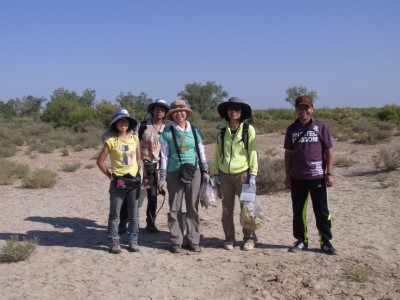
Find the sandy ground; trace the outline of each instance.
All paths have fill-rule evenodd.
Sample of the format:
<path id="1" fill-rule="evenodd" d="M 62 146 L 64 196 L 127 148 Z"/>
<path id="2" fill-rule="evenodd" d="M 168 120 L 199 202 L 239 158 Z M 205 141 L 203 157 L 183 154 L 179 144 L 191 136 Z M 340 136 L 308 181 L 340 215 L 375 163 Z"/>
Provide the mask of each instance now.
<path id="1" fill-rule="evenodd" d="M 41 154 L 33 158 L 25 155 L 23 146 L 13 160 L 30 164 L 32 168 L 48 168 L 58 173 L 58 183 L 53 189 L 23 189 L 20 182 L 7 186 L 0 186 L 0 247 L 12 235 L 41 238 L 37 249 L 27 261 L 0 264 L 0 299 L 261 299 L 400 299 L 400 199 L 399 170 L 386 175 L 394 185 L 384 189 L 376 179 L 378 175 L 371 161 L 380 147 L 400 147 L 400 137 L 394 137 L 390 143 L 376 146 L 359 145 L 349 142 L 335 142 L 335 156 L 349 157 L 358 162 L 350 168 L 335 168 L 336 185 L 330 189 L 330 207 L 333 220 L 333 243 L 339 253 L 335 256 L 328 256 L 320 253 L 317 233 L 311 205 L 308 209 L 310 250 L 295 254 L 286 251 L 294 241 L 291 228 L 291 204 L 289 193 L 258 196 L 268 220 L 266 226 L 258 231 L 259 242 L 252 252 L 241 251 L 239 242 L 233 251 L 222 250 L 224 236 L 220 222 L 221 207 L 200 208 L 202 253 L 184 252 L 180 254 L 170 254 L 166 216 L 168 209 L 167 202 L 160 211 L 157 221 L 160 232 L 155 234 L 145 233 L 145 204 L 141 209 L 139 243 L 142 251 L 132 254 L 125 249 L 121 255 L 109 254 L 106 228 L 108 212 L 108 179 L 96 168 L 94 158 L 99 150 L 71 151 L 69 156 L 62 156 L 59 151 L 49 154 Z M 278 158 L 283 156 L 283 137 L 280 133 L 258 136 L 260 156 L 274 148 Z M 370 280 L 363 282 L 354 282 L 348 276 L 369 268 Z M 62 164 L 80 161 L 83 165 L 78 171 L 71 173 L 61 171 Z M 237 241 L 242 239 L 237 210 Z M 207 145 L 207 151 L 212 154 L 212 145 Z"/>

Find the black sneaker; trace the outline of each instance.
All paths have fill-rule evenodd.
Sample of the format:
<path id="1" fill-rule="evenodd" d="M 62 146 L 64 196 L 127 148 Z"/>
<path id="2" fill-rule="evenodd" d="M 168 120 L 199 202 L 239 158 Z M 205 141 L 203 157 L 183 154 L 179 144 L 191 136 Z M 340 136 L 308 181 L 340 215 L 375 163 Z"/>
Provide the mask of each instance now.
<path id="1" fill-rule="evenodd" d="M 172 244 L 171 250 L 170 248 L 171 253 L 180 253 L 182 252 L 182 248 L 181 245 L 175 244 L 173 246 Z"/>
<path id="2" fill-rule="evenodd" d="M 187 246 L 188 250 L 195 252 L 201 252 L 201 247 L 197 244 L 190 244 Z"/>
<path id="3" fill-rule="evenodd" d="M 321 252 L 329 255 L 336 255 L 337 253 L 336 249 L 335 249 L 329 241 L 325 241 L 325 243 L 324 241 L 322 245 L 321 243 Z"/>
<path id="4" fill-rule="evenodd" d="M 300 240 L 299 240 L 295 242 L 293 246 L 288 249 L 289 252 L 298 252 L 302 250 L 304 250 L 308 248 L 308 243 L 306 242 L 304 242 Z"/>

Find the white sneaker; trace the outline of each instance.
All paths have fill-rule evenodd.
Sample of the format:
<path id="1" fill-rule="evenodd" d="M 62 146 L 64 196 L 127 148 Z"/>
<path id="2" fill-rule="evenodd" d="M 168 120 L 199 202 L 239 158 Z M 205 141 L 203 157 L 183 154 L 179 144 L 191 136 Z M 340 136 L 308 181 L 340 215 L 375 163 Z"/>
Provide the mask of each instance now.
<path id="1" fill-rule="evenodd" d="M 248 251 L 250 251 L 254 249 L 254 244 L 251 242 L 246 242 L 243 246 L 243 250 Z"/>
<path id="2" fill-rule="evenodd" d="M 232 242 L 225 242 L 223 248 L 226 250 L 233 250 L 234 248 L 234 243 Z"/>

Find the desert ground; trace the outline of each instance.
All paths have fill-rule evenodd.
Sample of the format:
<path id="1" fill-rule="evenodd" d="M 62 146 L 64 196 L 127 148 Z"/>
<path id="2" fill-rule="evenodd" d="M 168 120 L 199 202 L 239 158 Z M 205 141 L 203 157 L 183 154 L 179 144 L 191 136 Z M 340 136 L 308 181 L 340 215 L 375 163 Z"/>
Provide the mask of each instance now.
<path id="1" fill-rule="evenodd" d="M 27 260 L 15 263 L 0 263 L 0 299 L 400 299 L 400 199 L 399 170 L 385 174 L 391 183 L 386 188 L 376 179 L 379 174 L 372 163 L 372 158 L 380 148 L 400 147 L 400 135 L 387 143 L 378 145 L 362 145 L 349 142 L 334 142 L 335 155 L 354 159 L 357 163 L 347 168 L 335 168 L 335 186 L 329 189 L 329 201 L 332 218 L 333 243 L 339 255 L 330 256 L 319 253 L 319 244 L 311 203 L 308 209 L 309 250 L 298 253 L 290 253 L 286 250 L 293 244 L 290 194 L 285 192 L 257 196 L 267 218 L 266 226 L 257 231 L 259 242 L 254 250 L 248 252 L 240 249 L 242 239 L 238 208 L 236 212 L 236 238 L 238 242 L 233 251 L 227 251 L 222 248 L 224 237 L 220 221 L 221 206 L 205 208 L 199 207 L 202 237 L 200 253 L 185 251 L 179 254 L 170 254 L 167 221 L 168 203 L 162 206 L 157 219 L 159 234 L 145 233 L 145 203 L 140 210 L 140 252 L 129 253 L 125 244 L 122 254 L 117 255 L 108 253 L 107 225 L 108 211 L 108 180 L 96 167 L 95 158 L 100 148 L 75 152 L 71 150 L 69 156 L 62 156 L 60 150 L 50 154 L 39 154 L 33 157 L 25 154 L 26 147 L 20 147 L 18 154 L 11 160 L 28 164 L 33 168 L 48 168 L 58 173 L 57 185 L 50 189 L 25 189 L 19 180 L 12 185 L 0 185 L 0 248 L 12 234 L 30 238 L 36 236 L 40 239 L 37 249 Z M 268 149 L 275 149 L 276 157 L 283 157 L 283 134 L 258 135 L 259 153 L 261 157 Z M 62 172 L 62 164 L 80 161 L 83 166 L 75 172 Z M 351 278 L 362 272 L 367 273 L 368 278 L 359 282 Z M 213 145 L 206 145 L 208 156 L 212 161 Z M 159 195 L 159 207 L 164 198 Z"/>

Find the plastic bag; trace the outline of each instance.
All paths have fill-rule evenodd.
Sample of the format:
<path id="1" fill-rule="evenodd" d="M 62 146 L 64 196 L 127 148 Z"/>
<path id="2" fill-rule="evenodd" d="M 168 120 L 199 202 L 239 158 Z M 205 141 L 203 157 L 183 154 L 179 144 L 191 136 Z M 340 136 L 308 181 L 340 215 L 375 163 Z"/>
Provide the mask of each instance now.
<path id="1" fill-rule="evenodd" d="M 210 180 L 207 181 L 202 181 L 199 194 L 199 198 L 201 206 L 206 208 L 207 210 L 208 206 L 211 206 L 216 207 L 217 205 L 217 194 L 216 190 L 212 187 L 211 182 Z"/>
<path id="2" fill-rule="evenodd" d="M 261 228 L 265 225 L 266 221 L 266 218 L 263 212 L 260 204 L 258 200 L 256 199 L 253 201 L 243 201 L 243 206 L 241 212 L 240 219 L 240 223 L 242 227 L 247 229 L 254 230 Z"/>

